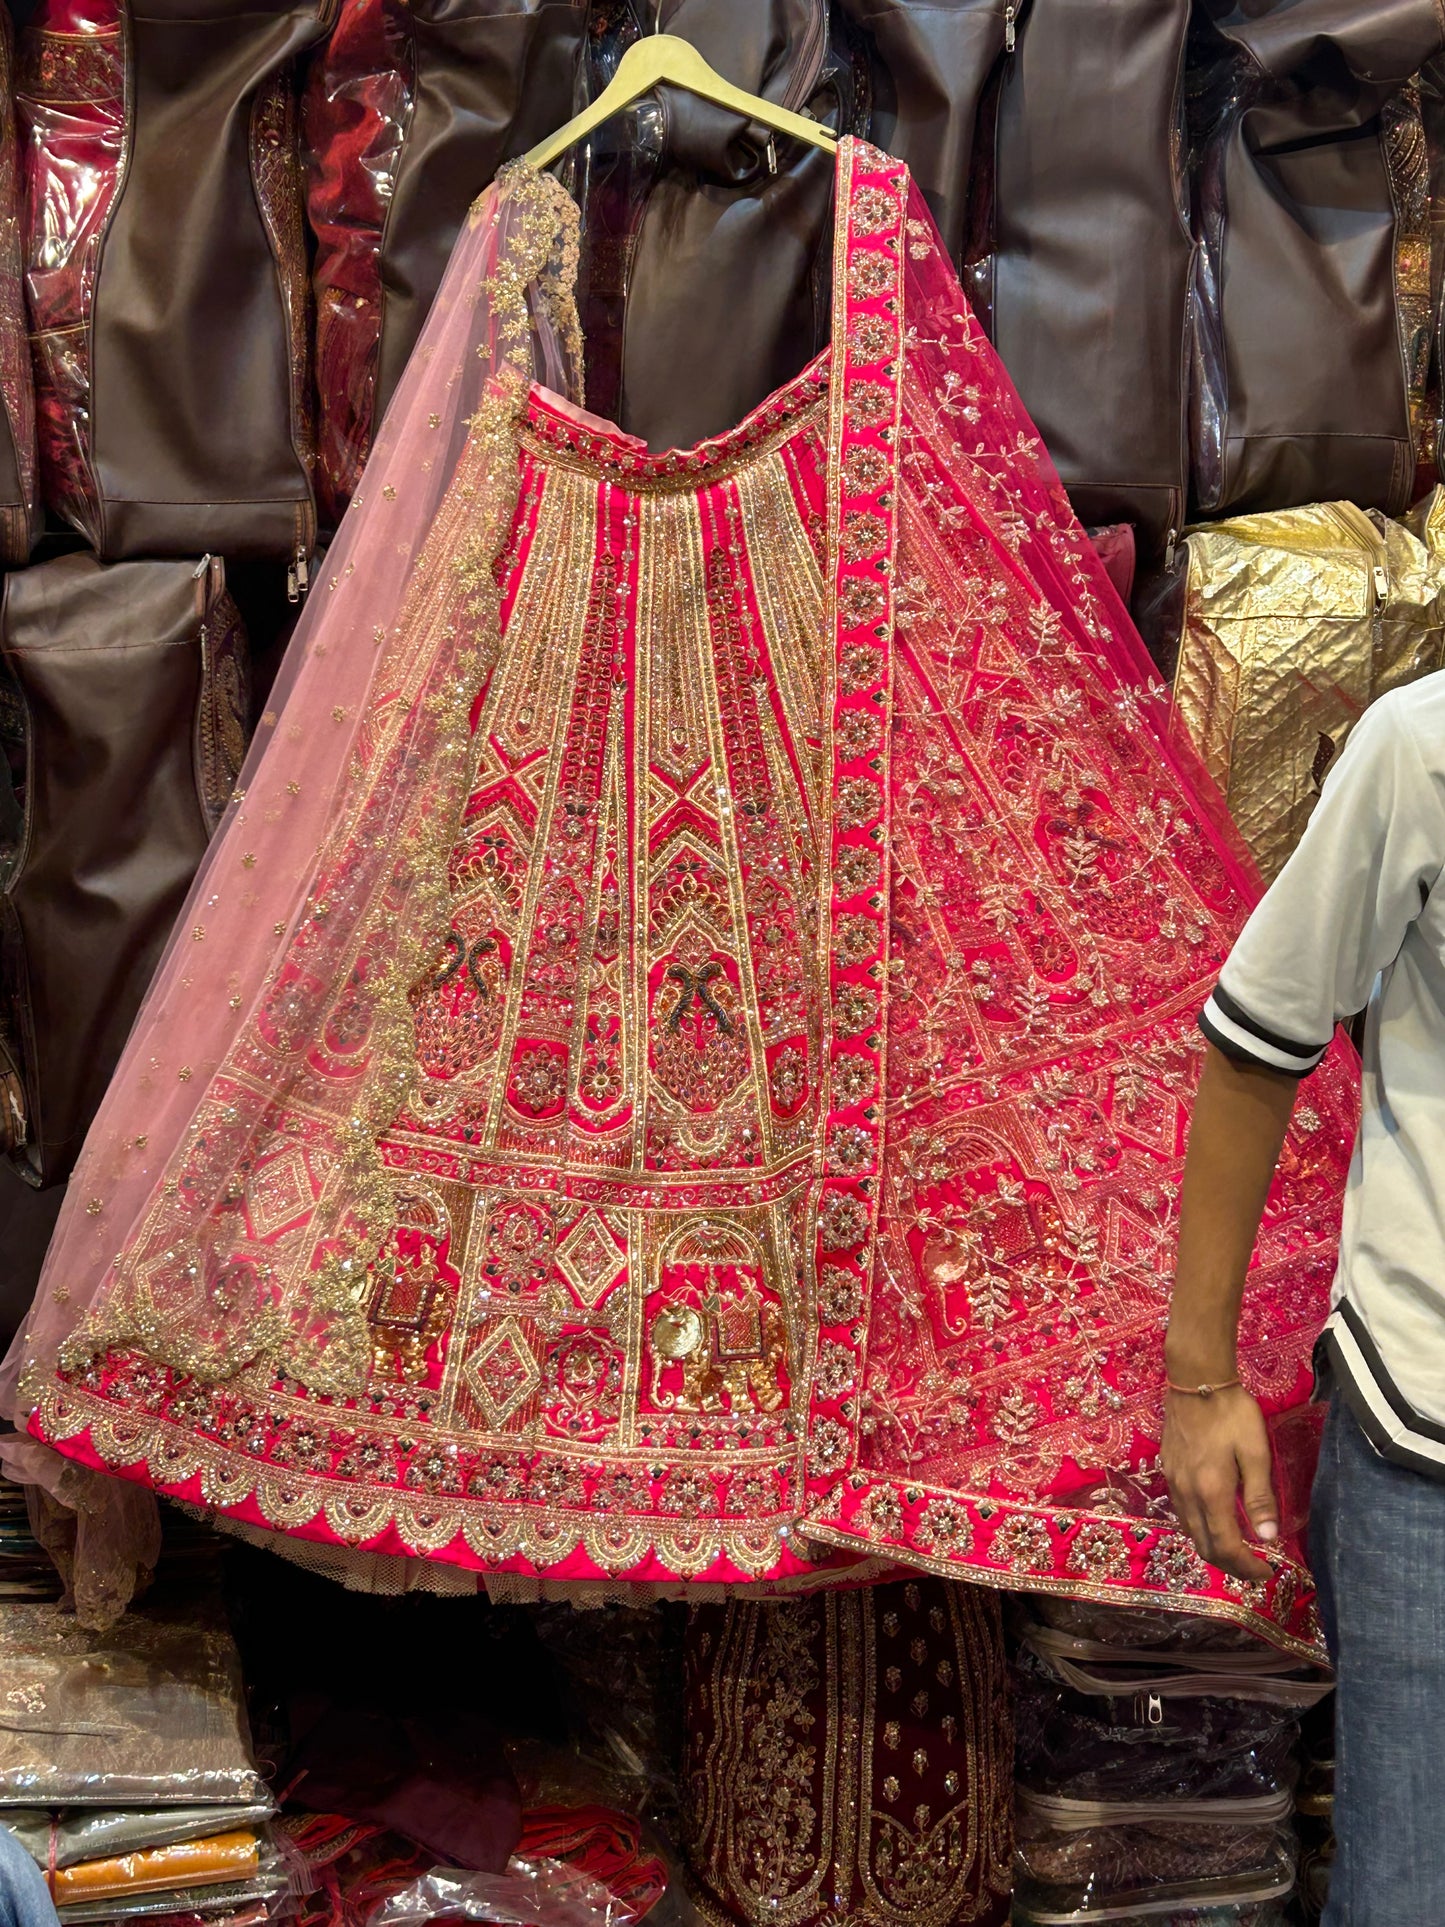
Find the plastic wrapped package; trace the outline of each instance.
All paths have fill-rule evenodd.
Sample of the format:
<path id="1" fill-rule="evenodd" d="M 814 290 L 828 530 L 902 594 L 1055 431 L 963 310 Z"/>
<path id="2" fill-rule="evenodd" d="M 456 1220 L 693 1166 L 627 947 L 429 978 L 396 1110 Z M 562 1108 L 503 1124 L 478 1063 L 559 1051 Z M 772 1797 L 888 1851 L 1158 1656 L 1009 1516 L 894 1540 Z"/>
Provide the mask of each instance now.
<path id="1" fill-rule="evenodd" d="M 1273 1897 L 1261 1900 L 1246 1900 L 1196 1906 L 1163 1899 L 1157 1908 L 1097 1912 L 1061 1910 L 1047 1899 L 1017 1901 L 1012 1917 L 1013 1927 L 1066 1927 L 1069 1922 L 1108 1921 L 1111 1927 L 1294 1927 L 1293 1918 L 1281 1898 Z"/>
<path id="2" fill-rule="evenodd" d="M 103 1810 L 82 1809 L 72 1813 L 12 1808 L 4 1810 L 4 1823 L 41 1867 L 63 1870 L 85 1863 L 259 1827 L 268 1820 L 273 1809 L 269 1799 L 236 1806 L 201 1806 L 167 1810 L 131 1809 Z"/>
<path id="3" fill-rule="evenodd" d="M 1246 1628 L 1198 1614 L 1148 1607 L 1119 1607 L 1081 1599 L 1057 1598 L 1047 1594 L 1029 1595 L 1028 1614 L 1031 1623 L 1040 1624 L 1076 1638 L 1111 1644 L 1126 1644 L 1133 1649 L 1160 1647 L 1179 1653 L 1187 1651 L 1270 1653 L 1278 1666 L 1292 1664 Z"/>
<path id="4" fill-rule="evenodd" d="M 105 1633 L 89 1632 L 54 1605 L 17 1601 L 0 1614 L 0 1677 L 6 1684 L 0 1715 L 0 1806 L 175 1806 L 264 1802 L 266 1791 L 250 1759 L 237 1652 L 216 1601 L 206 1596 L 133 1610 Z"/>
<path id="5" fill-rule="evenodd" d="M 591 1927 L 600 1920 L 618 1927 L 652 1916 L 669 1888 L 668 1870 L 649 1850 L 638 1822 L 600 1809 L 536 1809 L 526 1814 L 521 1848 L 501 1874 L 479 1874 L 434 1867 L 431 1858 L 394 1833 L 327 1815 L 292 1816 L 282 1823 L 285 1836 L 310 1870 L 310 1892 L 301 1907 L 298 1927 L 378 1927 L 384 1916 L 397 1922 L 430 1920 L 441 1913 L 462 1918 L 533 1923 L 533 1927 Z M 671 1927 L 685 1927 L 675 1910 L 665 1915 Z"/>
<path id="6" fill-rule="evenodd" d="M 472 1874 L 439 1867 L 385 1901 L 371 1916 L 370 1927 L 420 1927 L 440 1917 L 501 1924 L 505 1927 L 610 1927 L 644 1917 L 623 1907 L 606 1883 L 563 1861 L 516 1856 L 503 1875 Z"/>
<path id="7" fill-rule="evenodd" d="M 60 516 L 94 537 L 96 488 L 89 469 L 90 323 L 100 246 L 120 177 L 124 136 L 124 38 L 120 0 L 41 0 L 21 40 L 16 102 L 23 137 L 24 253 L 32 335 L 40 466 L 45 498 Z"/>
<path id="8" fill-rule="evenodd" d="M 582 1612 L 565 1605 L 545 1604 L 535 1612 L 539 1639 L 565 1677 L 568 1703 L 576 1725 L 576 1766 L 593 1763 L 603 1778 L 596 1793 L 589 1792 L 566 1771 L 553 1789 L 561 1762 L 533 1761 L 544 1777 L 527 1794 L 529 1803 L 602 1799 L 636 1813 L 670 1818 L 676 1808 L 675 1762 L 682 1721 L 682 1662 L 685 1613 L 669 1606 L 617 1606 Z"/>
<path id="9" fill-rule="evenodd" d="M 1271 1876 L 1282 1853 L 1290 1854 L 1289 1794 L 1249 1801 L 1092 1802 L 1033 1796 L 1021 1790 L 1016 1807 L 1016 1869 L 1030 1880 L 1052 1886 L 1086 1887 L 1091 1894 L 1129 1892 L 1154 1884 L 1210 1886 L 1246 1875 Z"/>
<path id="10" fill-rule="evenodd" d="M 1251 1700 L 1200 1697 L 1173 1699 L 1146 1690 L 1108 1698 L 1083 1694 L 1051 1677 L 1026 1652 L 1021 1659 L 1016 1702 L 1018 1781 L 1027 1790 L 1091 1800 L 1246 1799 L 1274 1795 L 1295 1785 L 1297 1724 L 1289 1708 Z"/>
<path id="11" fill-rule="evenodd" d="M 305 1871 L 297 1883 L 301 1894 L 295 1927 L 359 1927 L 380 1903 L 430 1871 L 434 1858 L 411 1842 L 382 1827 L 336 1815 L 291 1812 L 278 1822 L 278 1839 Z"/>
<path id="12" fill-rule="evenodd" d="M 149 1927 L 262 1927 L 274 1917 L 274 1896 L 265 1899 L 228 1903 L 228 1910 L 215 1914 L 204 1914 L 196 1912 L 177 1912 L 148 1916 Z"/>
<path id="13" fill-rule="evenodd" d="M 316 296 L 316 383 L 323 402 L 318 423 L 317 490 L 323 518 L 338 520 L 356 486 L 370 443 L 382 318 L 381 243 L 415 93 L 414 45 L 394 0 L 345 0 L 326 46 L 312 66 L 303 103 L 303 136 L 308 169 L 308 208 L 317 243 L 313 280 Z"/>
<path id="14" fill-rule="evenodd" d="M 398 1830 L 439 1859 L 494 1873 L 503 1870 L 519 1836 L 520 1802 L 499 1735 L 467 1708 L 445 1704 L 421 1707 L 413 1718 L 382 1709 L 296 1694 L 289 1705 L 292 1742 L 276 1782 L 284 1800 L 301 1799 L 315 1808 Z"/>
<path id="15" fill-rule="evenodd" d="M 522 1838 L 509 1872 L 520 1862 L 565 1864 L 603 1886 L 611 1898 L 612 1918 L 625 1922 L 640 1921 L 651 1912 L 668 1888 L 668 1874 L 662 1860 L 647 1851 L 640 1824 L 629 1816 L 601 1807 L 533 1807 L 524 1813 Z"/>
<path id="16" fill-rule="evenodd" d="M 269 1917 L 282 1897 L 292 1890 L 292 1879 L 285 1862 L 268 1841 L 257 1850 L 254 1864 L 247 1871 L 237 1865 L 233 1877 L 188 1887 L 170 1887 L 158 1890 L 134 1889 L 120 1897 L 96 1898 L 57 1907 L 62 1927 L 88 1927 L 88 1923 L 193 1914 L 210 1921 L 244 1912 L 263 1904 Z"/>
<path id="17" fill-rule="evenodd" d="M 52 1892 L 58 1908 L 105 1900 L 127 1900 L 135 1896 L 247 1881 L 259 1872 L 262 1845 L 255 1830 L 243 1829 L 83 1862 L 54 1872 L 51 1877 Z"/>
<path id="18" fill-rule="evenodd" d="M 1115 1698 L 1144 1691 L 1172 1699 L 1224 1697 L 1304 1710 L 1317 1704 L 1333 1690 L 1333 1676 L 1323 1668 L 1292 1663 L 1275 1649 L 1256 1641 L 1251 1649 L 1153 1646 L 1138 1647 L 1119 1642 L 1128 1625 L 1113 1627 L 1113 1640 L 1090 1639 L 1025 1619 L 1019 1630 L 1021 1645 L 1048 1671 L 1082 1694 Z"/>
<path id="19" fill-rule="evenodd" d="M 1293 1885 L 1294 1838 L 1290 1830 L 1299 1714 L 1329 1694 L 1330 1677 L 1255 1640 L 1243 1641 L 1188 1616 L 1164 1611 L 1129 1613 L 1040 1601 L 1017 1619 L 1019 1688 L 1015 1866 L 1026 1922 L 1192 1917 L 1191 1911 L 1228 1902 L 1263 1904 L 1288 1893 Z"/>

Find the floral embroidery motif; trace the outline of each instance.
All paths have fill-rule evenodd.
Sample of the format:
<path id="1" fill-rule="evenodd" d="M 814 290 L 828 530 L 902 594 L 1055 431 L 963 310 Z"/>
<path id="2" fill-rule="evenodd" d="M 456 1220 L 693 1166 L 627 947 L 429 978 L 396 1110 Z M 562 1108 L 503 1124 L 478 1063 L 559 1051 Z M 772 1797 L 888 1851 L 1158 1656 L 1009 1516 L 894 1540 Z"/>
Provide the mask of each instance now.
<path id="1" fill-rule="evenodd" d="M 824 1324 L 849 1324 L 859 1316 L 862 1308 L 861 1282 L 856 1274 L 837 1265 L 824 1264 L 819 1290 L 819 1311 Z M 866 1134 L 860 1133 L 860 1137 L 866 1138 Z M 846 1162 L 842 1168 L 850 1168 Z"/>
<path id="2" fill-rule="evenodd" d="M 837 1030 L 840 1037 L 849 1036 L 872 1027 L 878 1021 L 879 1005 L 877 993 L 866 986 L 846 982 L 838 988 L 834 1001 L 834 1007 Z"/>
<path id="3" fill-rule="evenodd" d="M 865 443 L 848 449 L 843 456 L 842 478 L 846 492 L 853 496 L 864 496 L 882 487 L 891 472 L 887 456 L 880 450 Z"/>
<path id="4" fill-rule="evenodd" d="M 892 288 L 896 272 L 892 263 L 877 253 L 859 253 L 848 268 L 848 288 L 856 299 L 865 300 L 883 295 Z"/>
<path id="5" fill-rule="evenodd" d="M 896 324 L 887 316 L 875 314 L 861 314 L 851 322 L 848 340 L 856 361 L 860 366 L 875 362 L 896 353 L 898 348 L 898 330 Z"/>
<path id="6" fill-rule="evenodd" d="M 882 811 L 882 792 L 877 782 L 869 778 L 853 777 L 841 784 L 836 805 L 836 819 L 847 829 L 860 829 L 872 823 Z"/>

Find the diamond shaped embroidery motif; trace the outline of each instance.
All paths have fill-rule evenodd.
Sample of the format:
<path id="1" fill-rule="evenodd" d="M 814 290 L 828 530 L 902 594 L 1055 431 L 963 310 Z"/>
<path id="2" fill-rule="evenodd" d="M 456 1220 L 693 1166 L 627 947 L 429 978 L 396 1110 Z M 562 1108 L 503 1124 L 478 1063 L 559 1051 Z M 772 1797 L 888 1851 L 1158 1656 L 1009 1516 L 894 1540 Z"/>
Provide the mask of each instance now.
<path id="1" fill-rule="evenodd" d="M 264 1239 L 299 1216 L 312 1203 L 312 1189 L 304 1154 L 298 1147 L 264 1164 L 251 1178 L 247 1192 L 247 1206 L 255 1235 Z"/>
<path id="2" fill-rule="evenodd" d="M 567 1236 L 558 1251 L 558 1264 L 584 1306 L 594 1310 L 605 1290 L 615 1277 L 622 1263 L 622 1254 L 598 1215 L 589 1209 Z"/>
<path id="3" fill-rule="evenodd" d="M 463 1368 L 463 1378 L 479 1403 L 490 1426 L 503 1427 L 540 1383 L 541 1372 L 516 1319 L 509 1316 L 481 1343 Z"/>

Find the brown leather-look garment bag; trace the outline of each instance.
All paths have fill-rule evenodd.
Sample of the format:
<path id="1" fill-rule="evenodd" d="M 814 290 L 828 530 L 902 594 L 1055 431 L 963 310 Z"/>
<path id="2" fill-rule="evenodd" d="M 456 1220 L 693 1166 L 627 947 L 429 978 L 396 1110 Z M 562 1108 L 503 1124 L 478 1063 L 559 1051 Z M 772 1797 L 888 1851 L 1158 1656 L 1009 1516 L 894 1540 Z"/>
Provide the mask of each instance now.
<path id="1" fill-rule="evenodd" d="M 314 545 L 315 513 L 310 480 L 308 293 L 292 61 L 324 32 L 334 0 L 128 0 L 125 10 L 126 124 L 118 190 L 100 242 L 90 318 L 90 463 L 97 498 L 91 540 L 106 559 L 199 553 L 308 558 Z"/>
<path id="2" fill-rule="evenodd" d="M 689 445 L 733 426 L 816 355 L 828 341 L 834 162 L 828 153 L 757 130 L 691 95 L 663 88 L 654 160 L 631 192 L 632 232 L 610 242 L 625 254 L 618 393 L 611 397 L 589 380 L 589 402 L 655 449 Z M 737 85 L 847 133 L 859 127 L 867 103 L 847 47 L 830 20 L 827 0 L 676 0 L 660 16 L 663 28 L 695 44 L 714 67 Z"/>
<path id="3" fill-rule="evenodd" d="M 1197 269 L 1192 452 L 1196 503 L 1203 514 L 1272 510 L 1337 498 L 1396 514 L 1411 500 L 1424 415 L 1430 293 L 1427 170 L 1414 76 L 1445 44 L 1445 13 L 1438 0 L 1205 0 L 1221 55 L 1221 84 L 1201 148 L 1195 221 L 1201 242 Z"/>
<path id="4" fill-rule="evenodd" d="M 27 1181 L 44 1187 L 66 1178 L 104 1091 L 193 874 L 238 775 L 244 751 L 247 707 L 245 639 L 218 560 L 103 563 L 74 553 L 8 576 L 0 613 L 0 664 L 24 715 L 24 763 L 18 790 L 22 819 L 0 899 L 0 1028 L 8 1037 L 23 1088 L 20 1118 L 9 1105 L 0 1142 Z"/>
<path id="5" fill-rule="evenodd" d="M 588 0 L 349 0 L 330 37 L 311 63 L 304 96 L 310 222 L 316 242 L 314 275 L 318 302 L 319 489 L 325 520 L 335 522 L 353 493 L 374 433 L 420 333 L 467 211 L 501 166 L 556 129 L 574 111 Z"/>
<path id="6" fill-rule="evenodd" d="M 853 0 L 838 0 L 839 8 L 863 36 L 872 79 L 873 105 L 870 139 L 907 163 L 929 204 L 949 254 L 961 264 L 968 239 L 979 122 L 1011 54 L 1032 0 Z M 1067 75 L 1059 75 L 1060 84 L 1067 90 Z"/>
<path id="7" fill-rule="evenodd" d="M 774 141 L 697 100 L 667 92 L 662 116 L 638 115 L 631 156 L 598 141 L 591 170 L 581 277 L 589 353 L 588 403 L 656 448 L 684 446 L 731 426 L 806 363 L 827 342 L 830 159 L 794 143 Z M 618 11 L 630 11 L 634 32 L 657 24 L 692 41 L 728 79 L 843 131 L 863 134 L 910 164 L 955 259 L 964 255 L 977 118 L 1017 31 L 1025 0 L 714 0 L 669 0 L 659 8 L 594 0 L 593 19 L 615 37 Z"/>
<path id="8" fill-rule="evenodd" d="M 383 305 L 374 420 L 379 422 L 428 313 L 467 210 L 504 164 L 556 129 L 570 115 L 586 14 L 583 0 L 415 0 L 403 10 L 412 43 L 414 95 L 381 245 Z"/>
<path id="9" fill-rule="evenodd" d="M 1183 523 L 1188 483 L 1188 303 L 1193 252 L 1185 162 L 1184 79 L 1191 0 L 1031 0 L 991 111 L 992 158 L 976 174 L 974 246 L 984 245 L 969 277 L 976 304 L 1085 524 L 1133 522 L 1146 563 L 1160 556 Z"/>

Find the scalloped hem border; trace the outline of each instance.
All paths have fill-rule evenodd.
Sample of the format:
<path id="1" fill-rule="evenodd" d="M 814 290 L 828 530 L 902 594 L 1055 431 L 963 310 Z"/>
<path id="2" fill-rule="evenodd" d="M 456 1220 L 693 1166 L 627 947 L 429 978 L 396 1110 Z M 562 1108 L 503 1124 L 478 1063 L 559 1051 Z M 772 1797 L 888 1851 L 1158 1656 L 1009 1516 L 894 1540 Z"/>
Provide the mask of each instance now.
<path id="1" fill-rule="evenodd" d="M 1285 1554 L 1274 1555 L 1274 1576 L 1263 1588 L 1250 1588 L 1206 1566 L 1178 1526 L 1153 1526 L 1134 1518 L 1069 1507 L 1018 1503 L 855 1473 L 847 1474 L 800 1527 L 803 1536 L 834 1550 L 893 1561 L 930 1574 L 1010 1590 L 1109 1604 L 1161 1607 L 1230 1622 L 1303 1661 L 1329 1664 L 1315 1609 L 1316 1587 L 1306 1566 Z"/>
<path id="2" fill-rule="evenodd" d="M 28 1433 L 55 1451 L 99 1471 L 258 1530 L 357 1553 L 446 1563 L 478 1573 L 511 1574 L 554 1582 L 603 1581 L 638 1584 L 697 1584 L 754 1590 L 801 1590 L 876 1578 L 881 1557 L 876 1550 L 856 1554 L 848 1564 L 815 1562 L 788 1542 L 803 1539 L 801 1518 L 792 1515 L 762 1524 L 641 1520 L 530 1504 L 492 1504 L 476 1498 L 372 1488 L 369 1493 L 315 1475 L 259 1465 L 193 1437 L 145 1438 L 161 1421 L 123 1413 L 104 1421 L 80 1415 L 62 1416 L 63 1397 L 44 1401 L 29 1416 Z"/>

